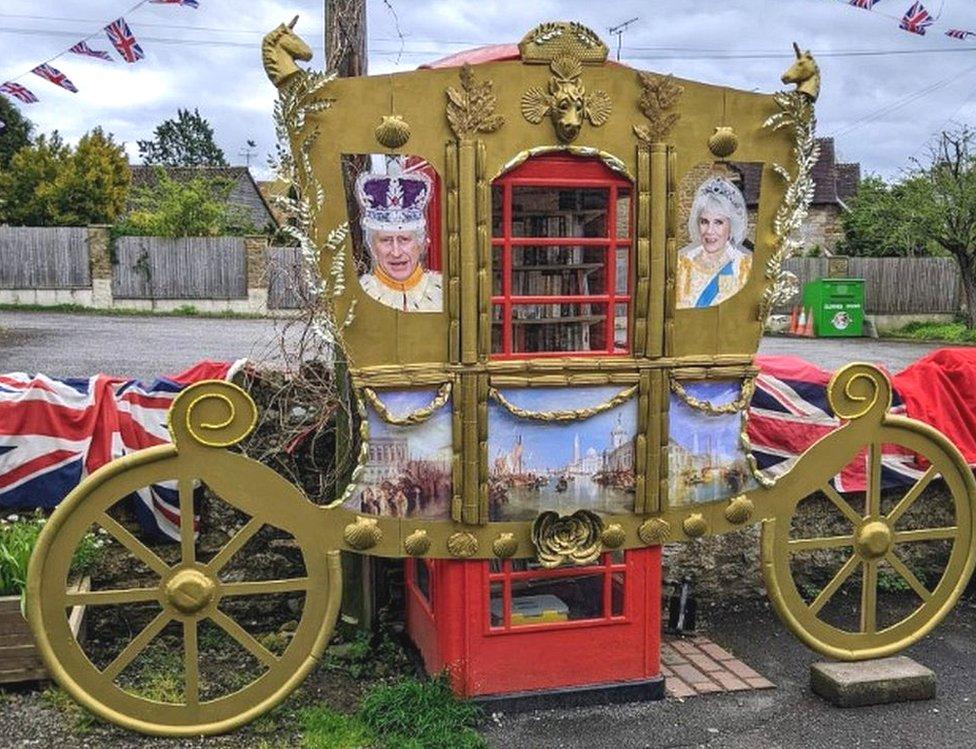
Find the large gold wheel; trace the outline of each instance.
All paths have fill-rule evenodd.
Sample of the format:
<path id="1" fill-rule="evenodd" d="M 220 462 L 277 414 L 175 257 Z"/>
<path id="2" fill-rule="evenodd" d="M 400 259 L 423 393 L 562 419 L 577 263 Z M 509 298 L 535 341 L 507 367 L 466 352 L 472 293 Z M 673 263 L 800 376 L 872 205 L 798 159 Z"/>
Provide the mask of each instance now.
<path id="1" fill-rule="evenodd" d="M 313 508 L 291 484 L 254 461 L 216 448 L 239 440 L 247 431 L 233 426 L 242 409 L 254 408 L 247 395 L 226 383 L 206 383 L 184 391 L 171 413 L 186 420 L 171 426 L 178 445 L 152 448 L 108 465 L 88 478 L 59 506 L 41 535 L 30 564 L 27 593 L 28 615 L 38 648 L 52 676 L 81 704 L 101 718 L 141 732 L 171 737 L 227 732 L 275 706 L 301 682 L 322 655 L 337 618 L 341 581 L 338 553 L 318 549 Z M 84 592 L 70 591 L 67 586 L 73 553 L 93 526 L 101 529 L 151 575 L 151 582 L 142 586 Z M 70 606 L 106 607 L 141 603 L 158 611 L 106 665 L 96 666 L 70 631 L 66 612 Z M 138 489 L 165 481 L 175 482 L 179 497 L 180 545 L 168 555 L 143 543 L 116 518 L 113 506 Z M 182 681 L 177 698 L 164 701 L 130 690 L 120 677 L 164 630 L 182 637 Z M 266 526 L 290 536 L 302 559 L 303 573 L 290 578 L 253 581 L 222 575 L 229 562 Z M 285 644 L 273 649 L 257 638 L 228 613 L 226 603 L 253 596 L 274 596 L 280 594 L 301 594 L 301 614 Z M 203 663 L 201 632 L 204 625 L 223 634 L 257 663 L 253 679 L 214 699 L 201 679 Z M 202 479 L 229 505 L 242 513 L 243 525 L 210 558 L 199 557 L 194 526 L 194 484 Z M 231 429 L 231 438 L 190 444 L 194 428 Z"/>
<path id="2" fill-rule="evenodd" d="M 842 532 L 827 536 L 797 535 L 794 518 L 803 495 L 791 500 L 790 511 L 764 523 L 762 534 L 763 569 L 769 596 L 781 618 L 800 640 L 819 653 L 842 660 L 858 660 L 887 656 L 908 646 L 932 630 L 956 602 L 969 580 L 976 558 L 974 531 L 976 481 L 961 455 L 940 433 L 921 423 L 898 417 L 884 416 L 879 425 L 868 431 L 866 486 L 861 506 L 842 496 L 827 480 L 818 488 L 841 519 Z M 903 496 L 882 503 L 882 446 L 899 445 L 925 458 L 930 465 Z M 812 592 L 800 590 L 790 568 L 795 555 L 805 552 L 839 552 L 844 561 L 823 587 Z M 950 496 L 947 511 L 950 521 L 905 529 L 901 523 L 935 477 L 941 477 Z M 917 606 L 908 612 L 898 611 L 893 622 L 879 622 L 879 567 L 884 564 L 885 573 L 900 579 L 899 585 L 913 593 Z M 900 553 L 925 542 L 941 542 L 948 550 L 940 579 L 923 582 L 905 562 Z M 825 621 L 825 610 L 843 586 L 860 582 L 857 616 L 843 623 Z M 803 466 L 803 459 L 792 471 L 816 470 L 816 466 Z M 847 435 L 835 434 L 823 441 L 844 440 Z"/>

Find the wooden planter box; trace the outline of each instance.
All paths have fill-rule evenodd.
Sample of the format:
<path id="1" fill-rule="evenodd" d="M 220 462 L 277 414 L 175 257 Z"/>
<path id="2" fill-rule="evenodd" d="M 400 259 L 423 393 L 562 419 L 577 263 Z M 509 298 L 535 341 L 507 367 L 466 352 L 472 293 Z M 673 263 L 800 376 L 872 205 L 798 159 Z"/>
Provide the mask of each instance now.
<path id="1" fill-rule="evenodd" d="M 41 658 L 36 649 L 28 623 L 21 613 L 21 602 L 19 596 L 1 596 L 0 601 L 0 684 L 38 680 L 43 680 L 49 678 Z M 72 632 L 78 639 L 82 629 L 85 607 L 77 606 L 72 609 L 69 620 Z M 90 579 L 84 578 L 74 590 L 88 590 L 90 586 Z"/>

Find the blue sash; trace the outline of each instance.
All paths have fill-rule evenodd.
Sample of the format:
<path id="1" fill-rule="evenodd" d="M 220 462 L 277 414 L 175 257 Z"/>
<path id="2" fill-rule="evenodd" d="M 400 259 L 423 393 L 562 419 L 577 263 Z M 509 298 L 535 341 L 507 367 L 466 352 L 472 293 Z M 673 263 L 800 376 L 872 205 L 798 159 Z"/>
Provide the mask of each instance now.
<path id="1" fill-rule="evenodd" d="M 700 294 L 694 305 L 697 308 L 708 307 L 713 305 L 719 293 L 719 279 L 723 276 L 732 276 L 734 261 L 731 260 L 717 272 L 703 289 Z"/>

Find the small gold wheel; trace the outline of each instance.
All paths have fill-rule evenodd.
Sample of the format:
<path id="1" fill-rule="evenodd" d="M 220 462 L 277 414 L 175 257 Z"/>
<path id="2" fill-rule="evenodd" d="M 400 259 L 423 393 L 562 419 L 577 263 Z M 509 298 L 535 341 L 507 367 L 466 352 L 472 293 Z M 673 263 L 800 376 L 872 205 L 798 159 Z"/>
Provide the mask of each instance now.
<path id="1" fill-rule="evenodd" d="M 828 482 L 819 487 L 844 530 L 836 535 L 796 536 L 797 507 L 805 496 L 792 500 L 789 513 L 764 522 L 762 533 L 763 569 L 769 596 L 782 620 L 806 645 L 825 655 L 845 661 L 883 657 L 903 649 L 930 632 L 955 604 L 970 578 L 976 558 L 974 531 L 976 483 L 962 456 L 941 434 L 925 425 L 907 419 L 888 416 L 871 433 L 866 452 L 866 487 L 863 507 L 857 509 Z M 884 445 L 899 445 L 928 460 L 928 467 L 904 495 L 882 505 L 882 454 Z M 904 529 L 901 524 L 932 480 L 940 475 L 951 498 L 947 504 L 952 519 L 942 524 Z M 801 592 L 793 573 L 794 556 L 803 553 L 839 553 L 844 561 L 822 588 Z M 900 554 L 925 542 L 940 542 L 949 547 L 939 581 L 922 581 Z M 885 585 L 911 591 L 918 606 L 906 613 L 901 609 L 894 613 L 895 621 L 879 622 L 879 589 Z M 844 621 L 826 621 L 827 608 L 846 584 L 853 586 L 860 581 L 860 596 L 855 602 L 859 614 Z M 810 470 L 801 461 L 792 471 Z M 879 578 L 879 570 L 890 578 Z"/>
<path id="2" fill-rule="evenodd" d="M 139 732 L 168 736 L 186 736 L 227 732 L 257 717 L 283 700 L 317 663 L 331 635 L 337 616 L 342 588 L 338 551 L 322 551 L 316 532 L 315 509 L 292 484 L 255 461 L 217 449 L 183 444 L 180 454 L 174 446 L 152 448 L 108 465 L 91 475 L 57 508 L 40 537 L 28 571 L 27 612 L 38 648 L 51 674 L 77 702 L 102 718 Z M 172 481 L 179 499 L 179 548 L 154 549 L 139 540 L 115 517 L 114 505 L 139 489 Z M 92 527 L 100 528 L 134 567 L 146 570 L 147 583 L 86 592 L 68 590 L 68 578 L 74 552 Z M 79 604 L 90 608 L 136 605 L 148 610 L 128 643 L 97 666 L 70 632 L 66 610 Z M 288 546 L 301 558 L 300 573 L 284 579 L 248 579 L 232 562 L 248 556 L 247 545 L 266 526 L 279 535 L 289 535 Z M 203 480 L 232 510 L 243 513 L 242 526 L 226 541 L 204 555 L 198 547 L 194 518 L 194 485 Z M 273 644 L 256 636 L 238 620 L 242 600 L 278 600 L 301 600 L 300 621 L 290 623 L 290 635 Z M 168 655 L 178 671 L 177 688 L 164 700 L 132 688 L 126 671 L 151 647 L 173 645 Z M 216 690 L 207 676 L 215 671 L 204 650 L 217 635 L 254 667 L 236 674 L 228 689 Z"/>

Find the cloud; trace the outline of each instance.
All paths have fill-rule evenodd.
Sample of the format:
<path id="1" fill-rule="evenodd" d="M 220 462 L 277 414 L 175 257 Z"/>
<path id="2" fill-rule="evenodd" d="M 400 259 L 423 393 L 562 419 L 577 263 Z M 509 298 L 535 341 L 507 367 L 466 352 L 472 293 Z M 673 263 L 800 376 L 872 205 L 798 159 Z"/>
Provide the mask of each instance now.
<path id="1" fill-rule="evenodd" d="M 837 134 L 839 152 L 843 159 L 861 161 L 865 170 L 895 176 L 940 128 L 976 115 L 976 66 L 966 48 L 974 44 L 945 38 L 943 31 L 951 26 L 976 29 L 976 5 L 954 3 L 925 38 L 899 31 L 896 20 L 880 12 L 901 13 L 900 3 L 881 3 L 876 13 L 857 10 L 838 0 L 711 0 L 705 2 L 622 0 L 610 4 L 579 0 L 411 0 L 368 0 L 369 57 L 371 73 L 413 69 L 422 63 L 474 46 L 517 41 L 539 21 L 577 19 L 599 32 L 614 51 L 617 41 L 607 27 L 637 17 L 622 35 L 622 61 L 633 66 L 743 89 L 776 90 L 794 39 L 816 54 L 822 67 L 824 87 L 818 109 L 821 134 Z M 82 91 L 73 96 L 30 74 L 20 80 L 43 99 L 23 111 L 43 130 L 57 128 L 71 141 L 99 123 L 130 144 L 150 136 L 155 125 L 182 107 L 197 108 L 213 123 L 218 141 L 233 162 L 247 139 L 255 138 L 262 154 L 273 150 L 272 106 L 275 95 L 261 68 L 259 50 L 262 33 L 300 13 L 298 31 L 316 51 L 316 65 L 322 65 L 323 0 L 268 0 L 248 3 L 201 0 L 199 10 L 147 4 L 126 18 L 147 52 L 147 59 L 134 65 L 108 64 L 69 55 L 55 62 Z M 62 0 L 56 5 L 27 0 L 4 0 L 0 14 L 0 41 L 5 51 L 0 80 L 21 74 L 117 17 L 127 4 L 118 0 Z M 899 51 L 907 54 L 878 56 L 830 56 L 875 50 Z M 767 54 L 779 57 L 720 59 L 730 54 Z M 99 34 L 91 43 L 107 49 L 109 43 Z"/>

